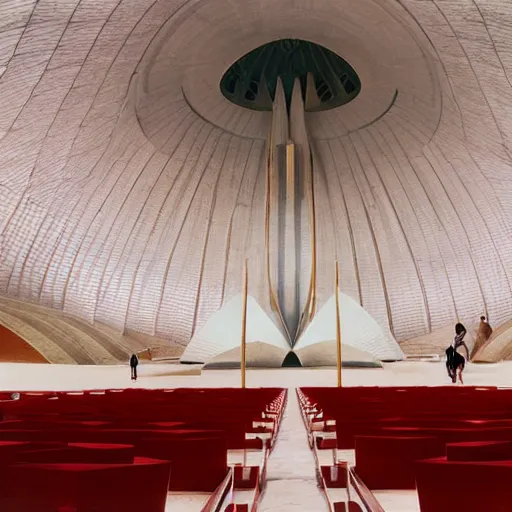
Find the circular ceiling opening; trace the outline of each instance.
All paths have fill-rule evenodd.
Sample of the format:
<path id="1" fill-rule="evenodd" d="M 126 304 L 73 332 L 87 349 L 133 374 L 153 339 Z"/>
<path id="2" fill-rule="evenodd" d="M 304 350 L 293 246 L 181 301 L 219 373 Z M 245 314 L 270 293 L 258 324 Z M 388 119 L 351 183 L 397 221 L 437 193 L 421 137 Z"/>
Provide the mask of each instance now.
<path id="1" fill-rule="evenodd" d="M 278 77 L 282 80 L 287 104 L 290 104 L 295 78 L 300 80 L 302 93 L 305 103 L 306 111 L 320 111 L 334 108 L 352 101 L 361 91 L 361 83 L 357 74 L 350 64 L 333 52 L 324 47 L 308 41 L 296 39 L 282 39 L 268 43 L 253 50 L 242 57 L 229 68 L 221 79 L 220 88 L 224 96 L 233 103 L 246 108 L 262 111 L 272 110 L 272 104 L 275 94 Z M 314 86 L 315 94 L 308 91 L 308 74 L 310 74 L 309 87 Z"/>

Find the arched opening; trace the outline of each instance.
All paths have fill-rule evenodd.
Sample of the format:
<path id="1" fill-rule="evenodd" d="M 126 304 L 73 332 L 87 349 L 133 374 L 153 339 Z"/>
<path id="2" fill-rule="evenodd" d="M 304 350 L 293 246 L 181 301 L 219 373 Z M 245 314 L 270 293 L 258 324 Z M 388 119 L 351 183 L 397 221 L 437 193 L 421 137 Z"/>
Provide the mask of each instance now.
<path id="1" fill-rule="evenodd" d="M 287 355 L 283 361 L 282 366 L 283 367 L 289 368 L 302 367 L 302 365 L 296 353 L 291 351 L 287 354 Z"/>
<path id="2" fill-rule="evenodd" d="M 297 78 L 301 83 L 303 98 L 306 98 L 308 75 L 311 76 L 318 100 L 314 105 L 306 105 L 306 111 L 320 111 L 338 107 L 351 101 L 358 95 L 361 89 L 361 82 L 356 72 L 348 62 L 334 52 L 313 42 L 297 39 L 281 39 L 268 43 L 253 50 L 242 57 L 227 70 L 220 82 L 220 89 L 226 98 L 237 105 L 254 110 L 271 111 L 278 79 L 282 81 L 287 104 L 290 104 L 294 83 Z"/>

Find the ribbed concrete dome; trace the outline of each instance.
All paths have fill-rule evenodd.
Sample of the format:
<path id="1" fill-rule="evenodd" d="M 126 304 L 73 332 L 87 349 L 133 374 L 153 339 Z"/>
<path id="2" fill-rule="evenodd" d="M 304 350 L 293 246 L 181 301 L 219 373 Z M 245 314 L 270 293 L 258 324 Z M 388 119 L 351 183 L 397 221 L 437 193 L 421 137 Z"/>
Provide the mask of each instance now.
<path id="1" fill-rule="evenodd" d="M 333 260 L 340 260 L 340 288 L 399 342 L 443 328 L 458 319 L 471 325 L 485 312 L 495 326 L 509 319 L 512 305 L 512 147 L 512 34 L 507 24 L 512 8 L 501 0 L 401 0 L 281 0 L 67 0 L 58 2 L 3 0 L 0 9 L 0 294 L 55 308 L 91 322 L 101 322 L 120 331 L 130 329 L 186 345 L 220 307 L 241 292 L 242 261 L 249 257 L 249 294 L 281 330 L 272 294 L 272 273 L 279 262 L 267 257 L 266 232 L 272 240 L 274 226 L 266 224 L 268 144 L 273 112 L 251 110 L 232 103 L 221 92 L 219 82 L 232 64 L 257 47 L 284 38 L 305 40 L 323 46 L 349 62 L 361 80 L 361 91 L 353 101 L 328 111 L 305 113 L 303 137 L 311 156 L 313 204 L 303 197 L 303 225 L 316 228 L 316 255 L 313 263 L 308 229 L 297 249 L 297 304 L 305 305 L 311 285 L 311 270 L 314 265 L 315 313 L 333 294 Z"/>

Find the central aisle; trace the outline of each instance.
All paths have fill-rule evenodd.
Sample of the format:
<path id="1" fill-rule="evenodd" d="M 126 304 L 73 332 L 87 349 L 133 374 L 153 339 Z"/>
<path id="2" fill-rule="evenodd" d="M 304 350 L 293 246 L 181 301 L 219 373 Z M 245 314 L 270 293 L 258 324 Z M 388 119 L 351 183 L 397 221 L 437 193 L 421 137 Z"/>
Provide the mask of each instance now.
<path id="1" fill-rule="evenodd" d="M 315 462 L 313 454 L 308 444 L 306 430 L 300 412 L 296 391 L 292 388 L 288 390 L 288 397 L 286 407 L 274 449 L 267 463 L 267 487 L 258 508 L 259 512 L 280 511 L 278 512 L 328 511 L 328 506 L 323 492 L 318 486 L 315 471 Z"/>

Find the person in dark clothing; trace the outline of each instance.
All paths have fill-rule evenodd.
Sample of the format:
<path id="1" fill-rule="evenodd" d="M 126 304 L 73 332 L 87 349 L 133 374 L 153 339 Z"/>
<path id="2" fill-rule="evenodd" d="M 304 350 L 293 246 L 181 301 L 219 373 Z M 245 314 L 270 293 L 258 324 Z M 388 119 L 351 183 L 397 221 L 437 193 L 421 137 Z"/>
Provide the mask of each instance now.
<path id="1" fill-rule="evenodd" d="M 456 383 L 457 379 L 457 372 L 461 384 L 463 384 L 462 372 L 463 372 L 465 365 L 465 361 L 464 357 L 455 350 L 453 346 L 450 346 L 446 351 L 447 360 L 446 361 L 446 366 L 448 374 L 452 381 L 452 383 Z"/>
<path id="2" fill-rule="evenodd" d="M 469 350 L 467 345 L 464 340 L 464 338 L 467 332 L 463 324 L 457 323 L 455 327 L 455 332 L 456 334 L 453 341 L 452 346 L 455 351 L 460 347 L 464 347 L 467 357 L 465 358 L 469 360 Z"/>
<path id="3" fill-rule="evenodd" d="M 137 368 L 139 361 L 137 355 L 133 353 L 130 358 L 131 378 L 131 379 L 136 381 L 137 379 Z"/>
<path id="4" fill-rule="evenodd" d="M 452 344 L 446 351 L 447 360 L 446 361 L 446 365 L 449 377 L 451 378 L 453 383 L 456 383 L 457 377 L 457 371 L 458 373 L 460 382 L 463 383 L 462 375 L 465 365 L 465 360 L 463 356 L 458 353 L 457 349 L 462 346 L 465 350 L 469 361 L 469 351 L 468 347 L 464 341 L 464 338 L 467 332 L 463 324 L 457 323 L 455 327 L 455 336 Z"/>

